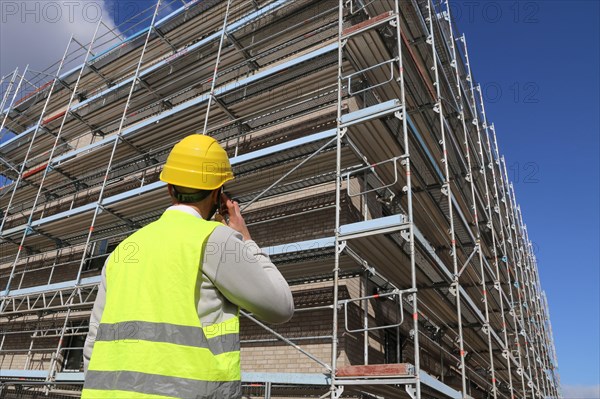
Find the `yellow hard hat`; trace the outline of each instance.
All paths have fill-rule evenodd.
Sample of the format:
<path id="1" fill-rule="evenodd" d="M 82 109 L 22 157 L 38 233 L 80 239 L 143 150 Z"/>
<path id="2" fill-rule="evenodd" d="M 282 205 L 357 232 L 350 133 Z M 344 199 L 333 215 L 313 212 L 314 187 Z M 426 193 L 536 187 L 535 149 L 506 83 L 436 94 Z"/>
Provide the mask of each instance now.
<path id="1" fill-rule="evenodd" d="M 209 136 L 197 134 L 193 134 L 184 138 L 174 146 L 169 155 L 160 176 L 161 181 L 174 185 L 205 190 L 213 190 L 218 188 L 228 181 L 234 178 L 228 155 L 215 139 Z"/>

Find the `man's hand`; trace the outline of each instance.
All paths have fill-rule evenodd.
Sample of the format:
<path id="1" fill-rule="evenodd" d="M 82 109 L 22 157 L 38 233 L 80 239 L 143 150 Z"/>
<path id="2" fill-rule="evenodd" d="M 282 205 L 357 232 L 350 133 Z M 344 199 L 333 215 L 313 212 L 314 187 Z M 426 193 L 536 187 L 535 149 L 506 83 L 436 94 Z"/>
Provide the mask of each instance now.
<path id="1" fill-rule="evenodd" d="M 222 206 L 215 218 L 215 220 L 223 223 L 242 234 L 244 240 L 251 240 L 251 237 L 241 212 L 238 202 L 231 199 L 223 192 L 221 195 Z"/>

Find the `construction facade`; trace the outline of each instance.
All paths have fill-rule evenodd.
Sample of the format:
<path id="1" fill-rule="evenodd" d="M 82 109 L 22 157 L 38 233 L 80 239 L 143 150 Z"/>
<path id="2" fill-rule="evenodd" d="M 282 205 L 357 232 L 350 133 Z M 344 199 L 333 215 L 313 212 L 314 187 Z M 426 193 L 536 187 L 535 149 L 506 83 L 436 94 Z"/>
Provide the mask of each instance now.
<path id="1" fill-rule="evenodd" d="M 100 20 L 90 43 L 71 38 L 61 60 L 43 73 L 21 68 L 2 78 L 0 171 L 5 183 L 0 189 L 0 397 L 79 397 L 84 379 L 82 350 L 104 260 L 123 239 L 160 216 L 170 204 L 167 187 L 157 178 L 173 145 L 191 133 L 214 136 L 228 152 L 236 177 L 225 189 L 239 200 L 252 237 L 270 256 L 291 286 L 297 312 L 288 324 L 268 326 L 243 311 L 241 321 L 243 393 L 251 398 L 561 398 L 557 363 L 546 297 L 541 287 L 535 255 L 491 121 L 486 118 L 484 99 L 470 67 L 466 38 L 454 27 L 449 0 L 159 0 L 125 29 L 111 29 Z M 118 256 L 135 259 L 134 249 Z"/>

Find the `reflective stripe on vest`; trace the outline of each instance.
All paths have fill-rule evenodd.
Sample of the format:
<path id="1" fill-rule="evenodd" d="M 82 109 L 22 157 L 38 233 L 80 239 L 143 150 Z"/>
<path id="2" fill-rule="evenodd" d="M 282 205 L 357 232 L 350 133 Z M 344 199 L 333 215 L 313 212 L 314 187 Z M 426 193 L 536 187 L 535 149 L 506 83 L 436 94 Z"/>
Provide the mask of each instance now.
<path id="1" fill-rule="evenodd" d="M 126 397 L 137 398 L 236 398 L 240 396 L 239 318 L 235 317 L 222 323 L 202 327 L 197 312 L 201 274 L 200 264 L 205 250 L 206 240 L 219 223 L 205 221 L 181 211 L 171 210 L 165 212 L 160 219 L 139 230 L 121 243 L 110 256 L 106 269 L 106 302 L 86 377 L 82 398 Z"/>
<path id="2" fill-rule="evenodd" d="M 86 378 L 92 380 L 85 388 L 91 398 L 161 398 L 224 399 L 235 398 L 241 395 L 239 381 L 227 382 L 202 381 L 126 371 L 113 372 L 95 371 L 88 371 Z M 137 392 L 133 393 L 129 390 L 131 386 L 138 387 Z M 210 392 L 210 394 L 203 394 L 203 392 Z M 122 391 L 122 394 L 114 391 Z"/>
<path id="3" fill-rule="evenodd" d="M 161 323 L 135 321 L 110 324 L 101 324 L 98 329 L 97 333 L 96 342 L 101 341 L 109 341 L 126 340 L 130 342 L 141 340 L 170 343 L 193 347 L 208 348 L 212 354 L 216 355 L 228 352 L 237 351 L 240 349 L 239 338 L 235 325 L 222 324 L 225 331 L 222 335 L 208 338 L 202 328 Z"/>

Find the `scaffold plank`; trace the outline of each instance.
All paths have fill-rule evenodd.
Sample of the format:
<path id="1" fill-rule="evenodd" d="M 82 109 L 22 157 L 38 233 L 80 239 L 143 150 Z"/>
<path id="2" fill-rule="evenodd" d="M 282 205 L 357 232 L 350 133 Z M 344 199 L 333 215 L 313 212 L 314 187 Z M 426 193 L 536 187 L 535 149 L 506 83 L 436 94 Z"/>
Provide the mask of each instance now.
<path id="1" fill-rule="evenodd" d="M 0 292 L 0 297 L 10 296 L 11 297 L 15 297 L 53 291 L 57 291 L 65 289 L 70 289 L 75 287 L 77 282 L 76 280 L 72 280 L 63 282 L 31 287 L 22 289 L 12 290 L 6 292 L 6 290 Z M 100 276 L 94 276 L 81 279 L 80 285 L 88 285 L 99 284 L 101 279 Z"/>
<path id="2" fill-rule="evenodd" d="M 58 372 L 55 377 L 55 381 L 58 382 L 66 382 L 79 383 L 83 383 L 85 379 L 85 377 L 84 373 L 80 372 Z"/>
<path id="3" fill-rule="evenodd" d="M 340 226 L 340 240 L 346 240 L 379 234 L 384 234 L 408 228 L 409 226 L 404 215 L 399 214 L 390 216 L 378 218 L 360 222 Z"/>
<path id="4" fill-rule="evenodd" d="M 358 365 L 354 365 L 341 367 L 337 369 L 336 377 L 362 377 L 366 378 L 375 377 L 396 377 L 407 376 L 412 377 L 414 373 L 414 366 L 406 363 L 401 363 L 397 364 L 380 364 Z"/>
<path id="5" fill-rule="evenodd" d="M 402 106 L 399 100 L 394 99 L 365 108 L 359 110 L 342 116 L 340 120 L 340 127 L 345 127 L 367 121 L 373 119 L 379 118 L 401 110 Z"/>
<path id="6" fill-rule="evenodd" d="M 242 372 L 242 381 L 245 382 L 265 383 L 269 382 L 270 383 L 294 385 L 326 386 L 331 385 L 331 378 L 328 374 L 310 373 L 286 373 L 264 372 Z"/>
<path id="7" fill-rule="evenodd" d="M 332 129 L 318 133 L 279 144 L 249 153 L 237 156 L 232 158 L 231 161 L 232 166 L 248 161 L 267 156 L 296 147 L 300 147 L 309 143 L 334 137 L 336 133 L 336 129 Z"/>
<path id="8" fill-rule="evenodd" d="M 427 373 L 421 370 L 419 374 L 420 379 L 422 383 L 438 392 L 443 394 L 448 397 L 454 399 L 463 399 L 461 392 L 455 390 L 450 387 L 439 380 L 433 377 Z"/>
<path id="9" fill-rule="evenodd" d="M 279 245 L 264 248 L 264 251 L 271 256 L 282 255 L 291 253 L 322 249 L 331 248 L 335 245 L 335 241 L 334 237 L 328 237 L 326 238 L 318 239 Z"/>
<path id="10" fill-rule="evenodd" d="M 7 369 L 0 369 L 0 379 L 8 379 L 13 378 L 22 379 L 26 378 L 37 379 L 45 379 L 48 375 L 48 371 L 42 370 L 29 370 Z"/>

